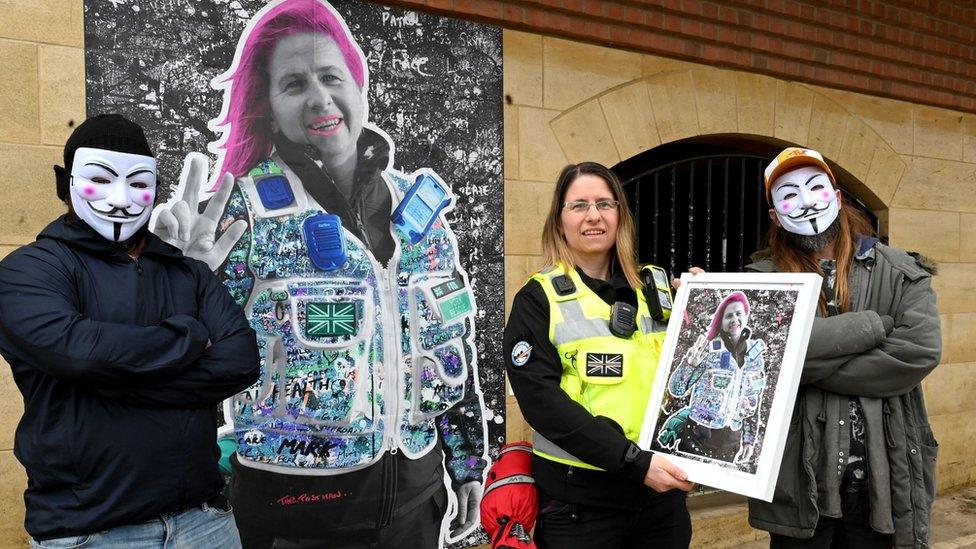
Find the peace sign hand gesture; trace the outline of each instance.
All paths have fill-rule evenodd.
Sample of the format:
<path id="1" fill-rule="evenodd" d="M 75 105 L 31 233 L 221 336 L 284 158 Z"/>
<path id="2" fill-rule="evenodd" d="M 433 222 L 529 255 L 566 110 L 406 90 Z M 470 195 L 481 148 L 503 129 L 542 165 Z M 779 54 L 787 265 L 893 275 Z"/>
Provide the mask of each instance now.
<path id="1" fill-rule="evenodd" d="M 215 238 L 218 225 L 234 185 L 233 176 L 229 173 L 225 175 L 203 212 L 199 214 L 200 192 L 206 181 L 209 171 L 209 162 L 205 154 L 191 153 L 186 156 L 178 188 L 172 199 L 165 205 L 160 206 L 153 231 L 164 241 L 179 248 L 186 256 L 203 261 L 214 271 L 225 261 L 231 250 L 247 229 L 247 221 L 237 220 L 226 229 L 220 239 Z"/>
<path id="2" fill-rule="evenodd" d="M 697 366 L 707 355 L 708 351 L 706 343 L 705 335 L 701 334 L 692 345 L 692 346 L 687 349 L 683 358 L 685 362 L 691 366 Z"/>

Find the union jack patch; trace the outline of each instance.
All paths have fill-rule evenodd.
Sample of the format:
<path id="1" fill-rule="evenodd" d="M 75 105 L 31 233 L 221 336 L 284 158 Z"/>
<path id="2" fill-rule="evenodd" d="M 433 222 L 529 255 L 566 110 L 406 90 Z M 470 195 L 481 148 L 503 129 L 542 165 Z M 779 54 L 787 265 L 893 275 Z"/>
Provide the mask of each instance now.
<path id="1" fill-rule="evenodd" d="M 590 377 L 623 377 L 623 372 L 624 362 L 622 354 L 606 353 L 587 353 L 586 366 L 586 375 Z"/>
<path id="2" fill-rule="evenodd" d="M 305 327 L 307 335 L 317 337 L 354 336 L 357 332 L 357 321 L 355 304 L 347 302 L 331 302 L 327 303 L 307 303 Z"/>

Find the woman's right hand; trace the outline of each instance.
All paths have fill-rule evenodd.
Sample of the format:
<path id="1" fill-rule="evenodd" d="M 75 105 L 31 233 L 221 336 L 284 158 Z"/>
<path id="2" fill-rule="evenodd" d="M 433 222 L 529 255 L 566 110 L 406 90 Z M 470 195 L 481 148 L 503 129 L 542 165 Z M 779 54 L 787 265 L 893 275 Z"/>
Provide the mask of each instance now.
<path id="1" fill-rule="evenodd" d="M 653 454 L 650 465 L 644 479 L 644 484 L 658 492 L 664 492 L 673 489 L 678 489 L 688 492 L 695 486 L 687 480 L 687 474 L 669 461 L 663 456 L 659 454 Z"/>
<path id="2" fill-rule="evenodd" d="M 231 250 L 247 229 L 247 222 L 239 219 L 227 227 L 220 239 L 215 238 L 218 225 L 234 185 L 232 174 L 226 174 L 202 213 L 199 213 L 199 194 L 207 179 L 209 172 L 209 163 L 205 154 L 191 153 L 186 156 L 178 187 L 170 201 L 158 207 L 159 211 L 154 230 L 161 239 L 178 248 L 187 256 L 205 262 L 213 272 L 225 261 Z"/>

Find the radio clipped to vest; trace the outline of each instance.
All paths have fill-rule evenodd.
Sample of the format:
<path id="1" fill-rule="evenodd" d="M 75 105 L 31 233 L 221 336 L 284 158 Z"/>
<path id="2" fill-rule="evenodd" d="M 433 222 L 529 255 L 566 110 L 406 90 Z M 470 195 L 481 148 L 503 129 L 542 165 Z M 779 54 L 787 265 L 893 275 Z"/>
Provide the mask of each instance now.
<path id="1" fill-rule="evenodd" d="M 451 203 L 451 194 L 445 184 L 432 175 L 422 172 L 397 206 L 391 217 L 392 224 L 405 236 L 411 244 L 417 244 L 428 231 L 440 214 L 443 209 Z"/>
<path id="2" fill-rule="evenodd" d="M 307 247 L 309 257 L 314 265 L 319 269 L 325 271 L 333 271 L 344 265 L 347 259 L 347 253 L 342 225 L 339 216 L 332 214 L 319 213 L 304 220 L 302 228 Z"/>
<path id="3" fill-rule="evenodd" d="M 640 273 L 644 286 L 644 293 L 649 311 L 653 319 L 662 322 L 667 321 L 670 317 L 673 306 L 673 300 L 667 271 L 663 268 L 648 264 L 642 267 Z"/>

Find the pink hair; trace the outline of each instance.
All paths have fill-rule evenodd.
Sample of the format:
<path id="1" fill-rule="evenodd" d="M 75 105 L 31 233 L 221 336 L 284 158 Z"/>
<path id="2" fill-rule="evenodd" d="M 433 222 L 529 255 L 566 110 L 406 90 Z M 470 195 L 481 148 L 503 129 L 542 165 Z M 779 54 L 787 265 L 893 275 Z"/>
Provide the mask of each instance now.
<path id="1" fill-rule="evenodd" d="M 721 327 L 721 323 L 722 317 L 727 306 L 733 302 L 738 302 L 742 304 L 746 315 L 749 315 L 750 307 L 748 300 L 744 293 L 740 291 L 734 291 L 724 298 L 717 308 L 712 318 L 708 333 L 705 340 L 710 341 L 716 338 L 719 334 Z"/>
<path id="2" fill-rule="evenodd" d="M 355 81 L 362 88 L 366 80 L 366 69 L 363 56 L 342 19 L 330 6 L 317 0 L 285 0 L 266 11 L 249 24 L 249 29 L 243 33 L 237 47 L 236 67 L 221 80 L 229 88 L 224 100 L 229 102 L 224 115 L 217 123 L 226 138 L 219 147 L 225 150 L 211 190 L 215 190 L 225 173 L 240 177 L 271 153 L 270 103 L 268 98 L 269 80 L 267 69 L 271 55 L 278 41 L 288 36 L 303 33 L 319 33 L 329 36 L 336 42 Z"/>

